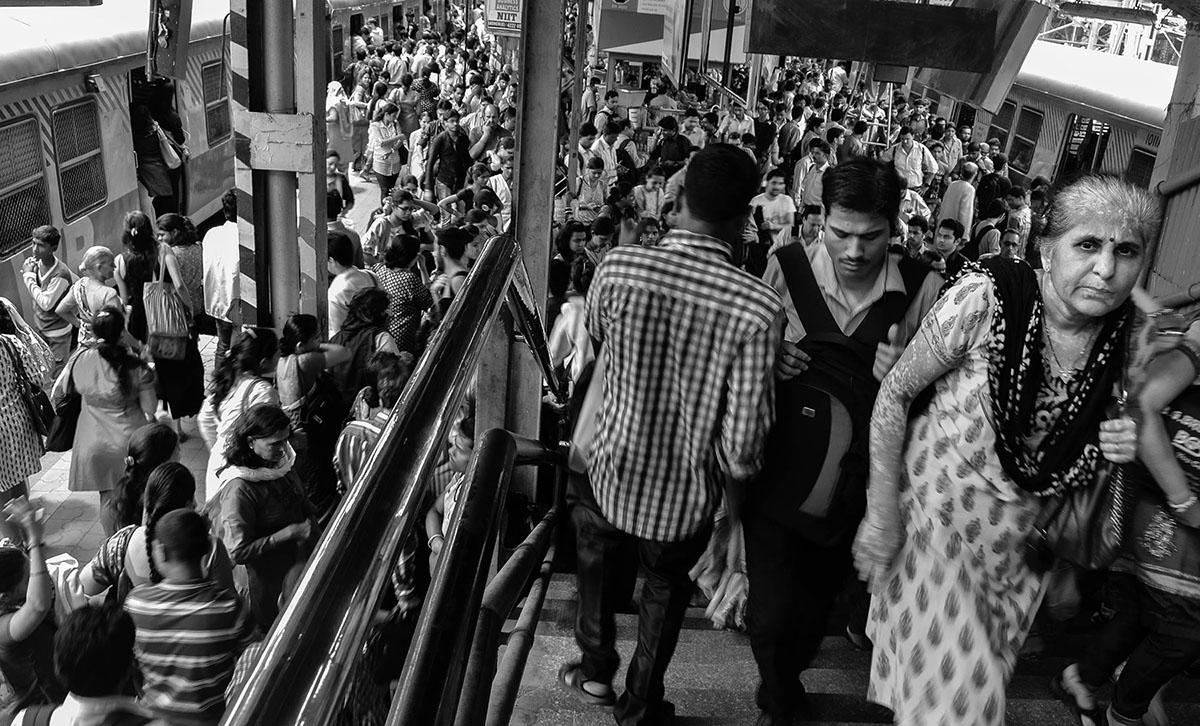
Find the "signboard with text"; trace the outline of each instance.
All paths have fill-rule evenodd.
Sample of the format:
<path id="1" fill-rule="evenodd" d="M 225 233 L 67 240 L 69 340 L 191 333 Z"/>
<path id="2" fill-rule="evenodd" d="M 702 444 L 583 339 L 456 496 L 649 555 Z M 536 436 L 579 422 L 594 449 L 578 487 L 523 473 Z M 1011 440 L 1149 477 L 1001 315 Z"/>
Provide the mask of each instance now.
<path id="1" fill-rule="evenodd" d="M 521 37 L 521 26 L 522 4 L 521 0 L 487 0 L 485 11 L 485 21 L 488 32 L 497 35 L 517 37 Z"/>

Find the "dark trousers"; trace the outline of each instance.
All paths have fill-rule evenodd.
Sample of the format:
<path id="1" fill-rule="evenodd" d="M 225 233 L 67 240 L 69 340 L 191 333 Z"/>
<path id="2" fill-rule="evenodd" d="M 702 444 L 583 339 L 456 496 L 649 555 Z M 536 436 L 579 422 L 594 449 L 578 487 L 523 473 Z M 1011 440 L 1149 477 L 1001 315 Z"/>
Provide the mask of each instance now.
<path id="1" fill-rule="evenodd" d="M 586 679 L 610 684 L 619 665 L 614 615 L 626 573 L 619 571 L 621 549 L 631 542 L 636 549 L 640 569 L 645 579 L 640 599 L 637 644 L 627 672 L 626 689 L 613 709 L 617 723 L 626 726 L 666 722 L 667 716 L 663 711 L 664 675 L 675 649 L 692 589 L 689 570 L 695 565 L 707 544 L 710 527 L 686 540 L 677 542 L 661 542 L 642 539 L 616 529 L 601 513 L 587 485 L 583 483 L 571 511 L 571 519 L 577 534 L 577 576 L 578 598 L 576 626 L 576 639 L 582 654 L 582 672 Z"/>
<path id="2" fill-rule="evenodd" d="M 216 333 L 217 341 L 214 356 L 214 371 L 220 366 L 226 355 L 230 347 L 234 324 L 220 319 L 215 319 Z"/>
<path id="3" fill-rule="evenodd" d="M 829 548 L 813 544 L 789 528 L 761 514 L 749 511 L 743 523 L 749 591 L 747 621 L 752 649 L 761 678 L 756 704 L 765 712 L 778 717 L 791 716 L 800 705 L 803 689 L 798 685 L 801 672 L 809 667 L 821 644 L 830 614 L 852 568 L 849 537 Z"/>
<path id="4" fill-rule="evenodd" d="M 1117 714 L 1128 719 L 1136 719 L 1145 715 L 1152 699 L 1160 688 L 1200 659 L 1200 639 L 1180 637 L 1179 633 L 1165 633 L 1150 627 L 1145 611 L 1140 582 L 1133 575 L 1112 573 L 1110 582 L 1109 603 L 1116 613 L 1096 639 L 1092 640 L 1084 658 L 1079 663 L 1079 673 L 1083 682 L 1096 689 L 1104 684 L 1123 660 L 1126 664 L 1115 686 L 1112 707 Z"/>

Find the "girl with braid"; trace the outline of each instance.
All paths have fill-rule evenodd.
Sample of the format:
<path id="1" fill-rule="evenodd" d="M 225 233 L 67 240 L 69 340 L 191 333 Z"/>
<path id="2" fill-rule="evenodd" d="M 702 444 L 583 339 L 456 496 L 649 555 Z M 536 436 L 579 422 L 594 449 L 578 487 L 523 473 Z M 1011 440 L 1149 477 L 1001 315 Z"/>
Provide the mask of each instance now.
<path id="1" fill-rule="evenodd" d="M 169 461 L 156 467 L 147 478 L 142 513 L 138 522 L 121 529 L 108 539 L 91 562 L 80 570 L 80 581 L 87 596 L 99 595 L 108 589 L 107 601 L 121 603 L 134 586 L 159 581 L 150 553 L 158 521 L 167 513 L 179 509 L 194 509 L 196 482 L 190 471 L 178 462 Z M 215 540 L 205 560 L 206 573 L 211 580 L 225 587 L 233 588 L 232 565 L 222 543 Z"/>
<path id="2" fill-rule="evenodd" d="M 115 528 L 119 529 L 141 522 L 146 482 L 151 472 L 162 463 L 179 460 L 179 438 L 171 426 L 163 423 L 154 423 L 141 427 L 131 436 L 125 462 L 125 473 L 117 484 L 109 504 Z"/>

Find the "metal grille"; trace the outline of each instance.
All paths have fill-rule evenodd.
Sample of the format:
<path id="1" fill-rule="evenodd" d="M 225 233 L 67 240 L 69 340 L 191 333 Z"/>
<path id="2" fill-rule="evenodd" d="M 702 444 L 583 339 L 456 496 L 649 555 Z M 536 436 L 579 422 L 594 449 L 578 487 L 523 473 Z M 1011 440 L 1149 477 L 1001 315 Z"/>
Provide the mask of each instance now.
<path id="1" fill-rule="evenodd" d="M 56 157 L 60 165 L 99 150 L 101 141 L 98 112 L 94 101 L 86 101 L 57 109 L 53 113 L 53 127 Z"/>
<path id="2" fill-rule="evenodd" d="M 204 103 L 208 105 L 226 96 L 224 80 L 222 72 L 222 63 L 218 61 L 203 65 L 201 71 Z"/>
<path id="3" fill-rule="evenodd" d="M 1156 154 L 1144 149 L 1135 148 L 1130 156 L 1127 168 L 1124 175 L 1125 181 L 1144 188 L 1149 188 L 1151 179 L 1156 161 Z"/>
<path id="4" fill-rule="evenodd" d="M 31 232 L 34 227 L 51 222 L 45 177 L 40 177 L 35 181 L 10 192 L 0 198 L 0 258 L 6 258 L 21 250 L 28 244 Z"/>
<path id="5" fill-rule="evenodd" d="M 29 180 L 42 174 L 42 156 L 36 119 L 31 117 L 0 127 L 0 191 Z"/>
<path id="6" fill-rule="evenodd" d="M 220 103 L 207 109 L 205 113 L 206 121 L 208 142 L 210 146 L 228 137 L 231 131 L 230 109 L 227 101 L 221 101 Z"/>
<path id="7" fill-rule="evenodd" d="M 106 198 L 106 186 L 104 176 L 103 161 L 99 155 L 93 155 L 79 163 L 60 171 L 60 183 L 63 202 L 64 218 L 71 219 L 104 202 Z"/>

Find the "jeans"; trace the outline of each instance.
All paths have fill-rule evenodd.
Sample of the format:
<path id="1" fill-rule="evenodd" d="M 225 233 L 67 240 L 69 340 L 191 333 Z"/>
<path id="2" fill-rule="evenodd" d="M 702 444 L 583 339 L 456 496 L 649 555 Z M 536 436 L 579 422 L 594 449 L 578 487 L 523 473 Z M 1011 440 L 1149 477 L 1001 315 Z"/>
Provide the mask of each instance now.
<path id="1" fill-rule="evenodd" d="M 749 589 L 747 621 L 752 649 L 761 679 L 756 702 L 761 710 L 775 717 L 791 716 L 800 707 L 803 690 L 798 686 L 800 674 L 809 666 L 819 649 L 830 614 L 852 568 L 849 538 L 831 548 L 813 544 L 791 529 L 759 513 L 748 511 L 743 524 Z M 858 607 L 852 618 L 862 618 L 862 609 Z M 861 632 L 863 623 L 856 623 L 857 631 Z"/>
<path id="2" fill-rule="evenodd" d="M 639 605 L 637 644 L 627 672 L 626 689 L 618 700 L 613 712 L 618 724 L 629 726 L 665 722 L 663 678 L 675 650 L 692 589 L 689 571 L 698 560 L 707 545 L 710 527 L 683 541 L 663 542 L 641 539 L 617 529 L 601 513 L 586 483 L 582 494 L 571 509 L 571 519 L 577 532 L 577 553 L 578 607 L 576 625 L 576 639 L 582 654 L 582 672 L 585 679 L 610 684 L 618 666 L 614 612 L 622 574 L 619 567 L 621 548 L 631 542 L 636 548 L 640 569 L 645 578 Z"/>
<path id="3" fill-rule="evenodd" d="M 1111 573 L 1109 603 L 1115 609 L 1115 615 L 1091 644 L 1078 665 L 1080 677 L 1090 688 L 1097 689 L 1104 684 L 1122 661 L 1126 663 L 1114 688 L 1112 708 L 1118 715 L 1131 720 L 1140 718 L 1147 712 L 1151 700 L 1161 687 L 1200 659 L 1200 639 L 1191 639 L 1155 631 L 1148 627 L 1143 605 L 1142 584 L 1131 574 Z"/>

